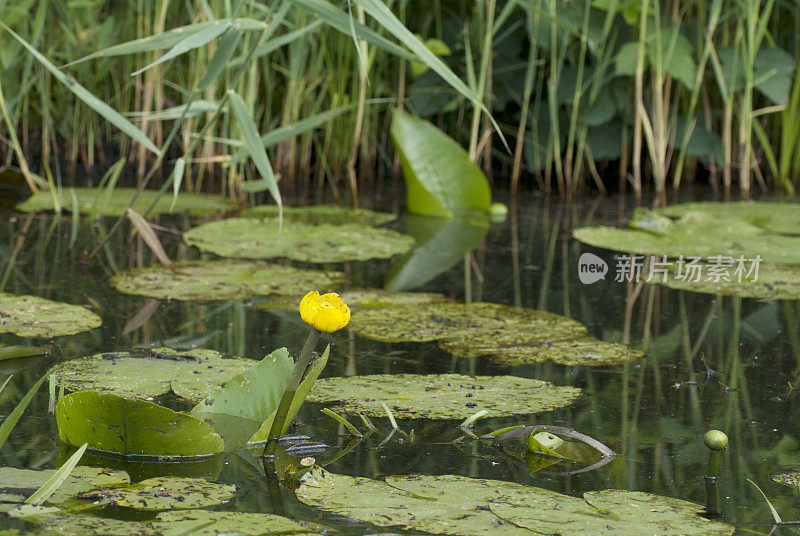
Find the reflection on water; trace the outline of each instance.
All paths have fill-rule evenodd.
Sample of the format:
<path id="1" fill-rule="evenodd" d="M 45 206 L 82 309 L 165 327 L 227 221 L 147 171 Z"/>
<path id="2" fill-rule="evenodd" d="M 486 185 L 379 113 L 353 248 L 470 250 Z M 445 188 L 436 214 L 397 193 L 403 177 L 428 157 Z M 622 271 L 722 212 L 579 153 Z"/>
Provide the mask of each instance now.
<path id="1" fill-rule="evenodd" d="M 457 422 L 400 421 L 404 432 L 384 441 L 391 429 L 387 419 L 373 419 L 379 428 L 326 468 L 335 472 L 373 477 L 407 473 L 454 474 L 527 483 L 575 495 L 587 490 L 618 488 L 646 491 L 706 503 L 702 478 L 708 453 L 701 438 L 710 427 L 725 430 L 731 444 L 721 463 L 719 487 L 723 517 L 743 530 L 769 531 L 769 527 L 747 525 L 772 520 L 767 507 L 747 478 L 761 486 L 786 521 L 800 518 L 794 490 L 770 481 L 775 472 L 800 469 L 800 407 L 794 387 L 800 382 L 800 303 L 771 302 L 689 293 L 644 283 L 613 281 L 614 253 L 584 246 L 570 238 L 571 228 L 592 224 L 623 225 L 634 209 L 629 199 L 617 198 L 568 204 L 549 198 L 529 198 L 512 205 L 508 221 L 485 228 L 429 224 L 403 217 L 394 226 L 420 236 L 421 249 L 400 259 L 330 266 L 345 272 L 354 286 L 381 287 L 389 280 L 397 288 L 442 293 L 459 300 L 486 301 L 544 309 L 571 317 L 588 326 L 591 336 L 632 344 L 648 351 L 644 358 L 620 367 L 566 367 L 549 363 L 510 368 L 479 359 L 455 359 L 432 343 L 385 344 L 356 337 L 348 329 L 325 337 L 334 345 L 325 375 L 455 372 L 465 374 L 511 374 L 581 387 L 586 395 L 570 407 L 544 414 L 477 421 L 477 433 L 515 424 L 548 424 L 573 428 L 610 446 L 622 456 L 596 470 L 564 476 L 548 469 L 530 476 L 525 466 L 483 444 L 471 440 L 453 441 L 462 435 Z M 121 270 L 157 263 L 140 239 L 119 232 L 88 265 L 81 252 L 92 249 L 113 225 L 113 219 L 97 223 L 6 213 L 0 225 L 0 284 L 5 292 L 36 295 L 93 308 L 104 320 L 103 326 L 88 333 L 54 339 L 51 359 L 16 374 L 2 395 L 2 411 L 5 415 L 54 360 L 146 345 L 182 347 L 195 345 L 256 359 L 283 345 L 296 355 L 308 332 L 295 313 L 262 311 L 243 301 L 198 303 L 168 302 L 119 294 L 108 285 L 108 279 Z M 259 460 L 245 452 L 189 466 L 150 466 L 86 456 L 85 461 L 123 468 L 137 479 L 163 473 L 208 476 L 239 485 L 242 490 L 226 509 L 285 513 L 307 519 L 320 520 L 345 531 L 364 532 L 306 507 L 267 478 Z M 66 458 L 48 404 L 48 390 L 42 389 L 1 451 L 2 465 L 36 468 L 55 467 Z M 320 406 L 308 404 L 301 412 L 298 431 L 334 447 L 326 456 L 352 441 L 333 421 L 319 412 Z M 182 217 L 162 217 L 156 222 L 169 231 L 159 233 L 171 259 L 212 258 L 182 244 L 179 234 L 193 223 Z M 578 279 L 578 257 L 587 250 L 598 255 L 612 267 L 607 277 L 589 286 Z M 3 333 L 3 344 L 42 344 Z M 462 251 L 477 244 L 467 257 Z"/>

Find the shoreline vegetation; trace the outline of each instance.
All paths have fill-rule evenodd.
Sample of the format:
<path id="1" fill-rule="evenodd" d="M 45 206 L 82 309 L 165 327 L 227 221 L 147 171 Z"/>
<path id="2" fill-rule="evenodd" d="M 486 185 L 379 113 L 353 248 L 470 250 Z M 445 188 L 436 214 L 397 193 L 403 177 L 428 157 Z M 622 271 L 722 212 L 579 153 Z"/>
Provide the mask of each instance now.
<path id="1" fill-rule="evenodd" d="M 0 13 L 0 166 L 19 168 L 31 191 L 50 187 L 125 183 L 175 192 L 224 192 L 234 207 L 292 198 L 331 197 L 343 204 L 356 204 L 360 193 L 393 185 L 401 163 L 390 137 L 391 113 L 398 108 L 429 121 L 463 146 L 496 188 L 544 190 L 569 197 L 624 190 L 664 202 L 669 189 L 684 189 L 690 181 L 707 182 L 721 195 L 746 198 L 764 192 L 793 195 L 800 173 L 799 3 L 766 0 L 655 2 L 651 0 L 509 0 L 457 1 L 307 0 L 207 2 L 138 1 L 126 3 L 99 0 L 78 4 L 62 1 L 27 0 L 2 4 Z"/>

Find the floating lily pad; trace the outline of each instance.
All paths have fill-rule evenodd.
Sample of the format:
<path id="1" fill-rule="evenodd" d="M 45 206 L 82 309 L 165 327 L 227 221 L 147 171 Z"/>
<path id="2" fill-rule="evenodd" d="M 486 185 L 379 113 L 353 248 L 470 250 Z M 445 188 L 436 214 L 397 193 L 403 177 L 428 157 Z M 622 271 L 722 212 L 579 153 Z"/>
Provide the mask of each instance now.
<path id="1" fill-rule="evenodd" d="M 202 508 L 225 503 L 235 496 L 236 486 L 210 482 L 203 479 L 174 477 L 159 477 L 146 480 L 123 487 L 101 489 L 81 494 L 79 498 L 92 501 L 99 505 L 114 505 L 142 510 L 168 510 Z"/>
<path id="2" fill-rule="evenodd" d="M 735 273 L 735 266 L 727 267 L 724 278 L 708 278 L 708 265 L 703 266 L 705 272 L 699 281 L 693 281 L 687 278 L 677 278 L 675 269 L 671 269 L 666 281 L 661 277 L 655 277 L 653 281 L 676 289 L 702 293 L 739 296 L 748 298 L 765 299 L 796 300 L 800 299 L 800 267 L 760 263 L 757 279 L 749 280 L 742 278 L 741 282 Z"/>
<path id="3" fill-rule="evenodd" d="M 622 252 L 677 258 L 681 256 L 709 259 L 718 256 L 755 258 L 758 254 L 764 262 L 779 264 L 800 264 L 800 237 L 775 234 L 742 220 L 731 218 L 716 218 L 693 212 L 670 224 L 663 232 L 635 229 L 622 229 L 610 227 L 586 227 L 573 230 L 573 236 L 579 241 L 594 246 Z"/>
<path id="4" fill-rule="evenodd" d="M 131 483 L 126 472 L 107 469 L 83 466 L 76 466 L 54 493 L 48 498 L 48 502 L 55 504 L 62 502 L 74 496 L 96 488 L 113 486 L 126 485 Z M 2 467 L 0 471 L 0 480 L 2 484 L 4 493 L 0 497 L 0 503 L 13 503 L 11 495 L 22 497 L 21 502 L 34 493 L 54 475 L 57 470 L 39 470 Z"/>
<path id="5" fill-rule="evenodd" d="M 392 214 L 376 212 L 365 209 L 351 209 L 339 206 L 323 205 L 302 207 L 283 207 L 283 217 L 285 222 L 293 222 L 318 225 L 319 224 L 339 224 L 352 223 L 370 226 L 379 226 L 395 220 L 396 216 Z M 278 205 L 261 205 L 246 209 L 241 212 L 242 217 L 257 218 L 278 218 Z"/>
<path id="6" fill-rule="evenodd" d="M 315 533 L 294 520 L 272 514 L 233 512 L 222 512 L 202 510 L 176 510 L 160 513 L 152 525 L 162 536 L 182 536 L 188 534 L 195 536 L 220 536 L 224 535 L 253 536 L 285 535 Z"/>
<path id="7" fill-rule="evenodd" d="M 0 293 L 0 333 L 11 333 L 24 337 L 42 337 L 47 338 L 78 333 L 99 327 L 102 323 L 100 317 L 83 307 L 57 302 L 34 296 Z"/>
<path id="8" fill-rule="evenodd" d="M 223 440 L 208 424 L 190 415 L 177 412 L 150 402 L 125 398 L 114 395 L 84 391 L 67 395 L 60 400 L 55 408 L 60 440 L 74 447 L 88 442 L 90 448 L 123 455 L 174 456 L 209 456 L 223 451 Z"/>
<path id="9" fill-rule="evenodd" d="M 181 351 L 168 348 L 155 348 L 135 353 L 127 352 L 104 353 L 61 363 L 51 370 L 68 391 L 91 391 L 141 399 L 151 399 L 172 391 L 177 395 L 196 403 L 207 396 L 233 376 L 243 372 L 255 364 L 255 360 L 240 358 L 225 358 L 219 353 L 212 350 L 196 349 Z"/>
<path id="10" fill-rule="evenodd" d="M 81 214 L 95 213 L 104 216 L 121 216 L 135 194 L 136 188 L 116 188 L 109 193 L 102 189 L 90 188 L 61 188 L 59 195 L 62 210 L 71 211 L 73 207 L 71 190 L 75 192 L 78 200 L 78 208 Z M 181 192 L 171 211 L 173 196 L 169 193 L 162 194 L 149 214 L 160 214 L 184 212 L 194 216 L 202 216 L 211 215 L 226 210 L 227 204 L 221 196 L 216 195 Z M 33 195 L 16 207 L 19 211 L 30 212 L 50 211 L 54 210 L 53 195 L 48 191 L 42 191 Z M 144 190 L 137 198 L 132 208 L 142 214 L 157 197 L 158 192 L 154 190 Z"/>
<path id="11" fill-rule="evenodd" d="M 299 302 L 302 297 L 310 288 L 323 289 L 334 289 L 344 284 L 346 278 L 341 272 L 305 270 L 283 265 L 252 261 L 221 260 L 217 261 L 199 261 L 179 262 L 174 265 L 181 273 L 176 274 L 159 265 L 143 269 L 134 269 L 111 278 L 111 284 L 121 292 L 163 299 L 194 300 L 221 300 L 248 299 L 254 296 L 280 296 L 283 301 Z"/>
<path id="12" fill-rule="evenodd" d="M 353 289 L 339 293 L 343 301 L 352 309 L 364 309 L 378 307 L 393 307 L 397 306 L 408 307 L 425 307 L 432 303 L 438 303 L 451 302 L 448 298 L 440 294 L 432 293 L 394 292 L 377 289 Z"/>
<path id="13" fill-rule="evenodd" d="M 67 510 L 45 511 L 38 507 L 42 511 L 38 516 L 32 508 L 24 519 L 39 526 L 39 530 L 32 534 L 68 536 L 159 536 L 158 532 L 148 524 L 135 521 L 126 521 L 105 517 L 99 517 L 87 515 L 74 515 Z M 31 534 L 32 532 L 26 530 L 25 534 Z"/>
<path id="14" fill-rule="evenodd" d="M 191 230 L 184 235 L 184 241 L 188 244 L 224 257 L 259 259 L 283 257 L 295 260 L 316 263 L 325 263 L 351 261 L 362 261 L 377 258 L 387 258 L 409 251 L 415 242 L 412 238 L 390 230 L 355 224 L 330 224 L 312 225 L 284 222 L 282 229 L 277 220 L 262 220 L 246 218 L 232 218 L 204 224 Z"/>
<path id="15" fill-rule="evenodd" d="M 370 375 L 319 379 L 307 400 L 315 402 L 334 403 L 341 410 L 353 413 L 360 412 L 375 416 L 386 415 L 380 402 L 385 402 L 396 416 L 403 418 L 462 419 L 484 409 L 488 410 L 492 417 L 539 413 L 563 407 L 580 397 L 580 388 L 559 386 L 540 380 L 508 376 L 484 376 L 472 377 L 454 374 L 419 375 L 411 374 L 394 375 Z"/>
<path id="16" fill-rule="evenodd" d="M 522 535 L 580 536 L 588 534 L 619 536 L 718 536 L 733 534 L 735 527 L 702 517 L 703 507 L 694 503 L 642 493 L 614 490 L 586 493 L 583 499 L 543 489 L 503 481 L 476 479 L 452 475 L 387 477 L 386 482 L 365 478 L 339 475 L 316 469 L 304 475 L 297 496 L 302 502 L 336 514 L 386 527 L 401 527 L 414 531 L 465 536 L 491 534 L 515 536 Z"/>
<path id="17" fill-rule="evenodd" d="M 772 478 L 772 480 L 780 484 L 791 486 L 800 486 L 800 472 L 792 472 L 790 473 L 786 473 L 774 475 Z"/>
<path id="18" fill-rule="evenodd" d="M 664 215 L 672 217 L 680 217 L 693 212 L 699 212 L 714 218 L 731 218 L 743 220 L 758 227 L 774 233 L 794 235 L 800 235 L 800 204 L 784 202 L 764 202 L 741 201 L 737 202 L 698 202 L 677 204 L 661 208 L 657 211 Z"/>
<path id="19" fill-rule="evenodd" d="M 439 340 L 441 347 L 463 357 L 484 356 L 512 365 L 541 362 L 549 360 L 568 365 L 615 365 L 641 357 L 642 353 L 622 345 L 589 338 L 585 327 L 578 322 L 553 313 L 489 303 L 463 304 L 449 302 L 424 305 L 413 303 L 391 305 L 353 310 L 351 326 L 358 335 L 385 342 L 417 342 Z"/>

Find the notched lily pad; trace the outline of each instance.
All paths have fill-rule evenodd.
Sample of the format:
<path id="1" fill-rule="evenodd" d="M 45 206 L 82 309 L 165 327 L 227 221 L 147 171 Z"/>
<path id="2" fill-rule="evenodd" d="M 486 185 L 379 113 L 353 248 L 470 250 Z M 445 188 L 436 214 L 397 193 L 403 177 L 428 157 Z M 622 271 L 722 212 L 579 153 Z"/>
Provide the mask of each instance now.
<path id="1" fill-rule="evenodd" d="M 142 481 L 138 483 L 123 487 L 101 489 L 81 494 L 78 498 L 91 501 L 98 505 L 114 505 L 142 510 L 150 510 L 154 511 L 199 508 L 221 504 L 230 500 L 236 494 L 236 486 L 209 482 L 203 479 L 174 477 L 159 477 Z"/>
<path id="2" fill-rule="evenodd" d="M 114 395 L 82 391 L 64 396 L 55 407 L 60 440 L 70 445 L 77 446 L 88 443 L 90 448 L 126 456 L 209 456 L 223 451 L 223 440 L 208 424 L 194 417 L 150 402 L 125 398 Z"/>
<path id="3" fill-rule="evenodd" d="M 187 244 L 223 257 L 262 259 L 284 257 L 294 260 L 315 263 L 326 263 L 350 261 L 361 261 L 378 258 L 387 258 L 409 251 L 415 242 L 411 237 L 390 230 L 350 223 L 312 225 L 284 222 L 282 229 L 278 221 L 273 219 L 262 220 L 250 218 L 233 218 L 208 223 L 192 229 L 183 235 Z"/>
<path id="4" fill-rule="evenodd" d="M 201 510 L 176 510 L 160 513 L 152 525 L 162 536 L 182 536 L 186 534 L 191 534 L 195 536 L 220 536 L 225 535 L 258 536 L 304 534 L 317 532 L 295 521 L 277 515 L 260 513 L 224 512 Z"/>
<path id="5" fill-rule="evenodd" d="M 385 342 L 418 342 L 439 340 L 441 347 L 462 357 L 485 356 L 502 363 L 513 365 L 542 362 L 548 360 L 567 365 L 615 365 L 641 357 L 642 353 L 619 344 L 604 342 L 588 337 L 586 328 L 578 322 L 553 313 L 489 303 L 462 304 L 449 302 L 421 304 L 412 302 L 388 304 L 384 307 L 373 307 L 353 310 L 351 326 L 358 335 Z"/>
<path id="6" fill-rule="evenodd" d="M 105 190 L 94 188 L 62 188 L 58 194 L 62 210 L 69 211 L 73 210 L 73 201 L 70 189 L 75 192 L 78 202 L 78 209 L 81 214 L 90 214 L 94 212 L 103 216 L 121 216 L 135 194 L 136 188 L 116 188 L 108 194 Z M 207 216 L 223 211 L 228 208 L 223 198 L 218 195 L 181 192 L 172 208 L 173 196 L 165 193 L 159 198 L 150 214 L 185 213 L 194 216 Z M 17 209 L 24 212 L 54 211 L 53 196 L 50 191 L 42 191 L 33 195 L 23 202 L 17 205 Z M 144 190 L 137 198 L 132 208 L 142 214 L 157 197 L 158 192 L 154 190 Z"/>
<path id="7" fill-rule="evenodd" d="M 283 207 L 283 217 L 285 222 L 293 222 L 318 225 L 319 224 L 339 224 L 352 223 L 370 226 L 380 226 L 395 220 L 397 216 L 387 213 L 382 213 L 364 209 L 350 209 L 345 207 L 329 205 L 316 205 L 304 207 Z M 261 205 L 243 210 L 240 215 L 250 218 L 278 218 L 278 205 Z"/>
<path id="8" fill-rule="evenodd" d="M 310 288 L 323 289 L 335 289 L 344 284 L 347 278 L 340 272 L 307 270 L 276 264 L 254 261 L 221 260 L 217 261 L 191 261 L 174 263 L 180 273 L 175 274 L 160 265 L 142 269 L 135 269 L 113 277 L 110 283 L 122 293 L 166 299 L 211 301 L 216 300 L 248 299 L 254 296 L 279 296 L 283 302 L 289 300 L 298 302 Z"/>
<path id="9" fill-rule="evenodd" d="M 709 259 L 717 256 L 739 258 L 739 257 L 754 258 L 759 254 L 763 262 L 779 264 L 800 264 L 800 237 L 772 233 L 743 220 L 734 218 L 718 218 L 691 211 L 659 232 L 637 229 L 622 229 L 610 227 L 583 227 L 573 231 L 573 237 L 582 242 L 597 247 L 629 253 L 677 258 L 681 256 Z"/>
<path id="10" fill-rule="evenodd" d="M 690 213 L 700 212 L 707 216 L 714 218 L 732 218 L 739 219 L 766 230 L 775 233 L 793 235 L 800 235 L 800 204 L 784 202 L 765 202 L 740 201 L 736 202 L 699 202 L 676 204 L 659 209 L 658 213 L 672 217 L 680 217 Z"/>
<path id="11" fill-rule="evenodd" d="M 733 534 L 735 527 L 701 517 L 703 507 L 694 503 L 637 492 L 610 490 L 586 493 L 583 499 L 544 489 L 503 481 L 476 479 L 452 475 L 387 477 L 385 481 L 339 475 L 316 469 L 303 476 L 297 496 L 303 503 L 340 515 L 387 527 L 402 527 L 409 530 L 452 535 L 479 535 L 483 534 L 573 536 L 592 534 L 619 536 L 719 536 Z"/>
<path id="12" fill-rule="evenodd" d="M 505 416 L 536 413 L 548 411 L 569 405 L 580 396 L 581 390 L 575 387 L 559 386 L 540 380 L 508 376 L 484 376 L 472 377 L 454 374 L 438 374 L 428 375 L 401 374 L 397 375 L 372 375 L 318 379 L 307 400 L 315 402 L 333 403 L 341 410 L 353 413 L 360 412 L 375 416 L 386 415 L 380 402 L 385 402 L 397 417 L 405 418 L 462 419 L 484 409 L 488 410 L 491 416 Z"/>
<path id="13" fill-rule="evenodd" d="M 216 351 L 203 349 L 177 350 L 169 348 L 153 348 L 137 352 L 123 352 L 103 353 L 64 362 L 54 367 L 51 372 L 64 386 L 67 391 L 91 391 L 147 400 L 171 392 L 193 402 L 200 401 L 233 376 L 243 372 L 253 366 L 257 361 L 241 358 L 226 358 Z"/>
<path id="14" fill-rule="evenodd" d="M 761 299 L 800 300 L 800 267 L 760 263 L 758 270 L 758 277 L 750 280 L 737 276 L 734 265 L 725 270 L 725 276 L 718 278 L 708 278 L 708 265 L 703 265 L 704 273 L 699 281 L 693 281 L 687 278 L 677 278 L 675 269 L 670 270 L 667 280 L 663 282 L 663 277 L 655 277 L 654 281 L 675 289 L 702 293 L 728 295 L 750 298 Z"/>
<path id="15" fill-rule="evenodd" d="M 40 337 L 47 338 L 78 333 L 99 327 L 102 323 L 101 318 L 84 307 L 57 302 L 34 296 L 0 293 L 0 333 L 11 333 L 24 337 Z"/>

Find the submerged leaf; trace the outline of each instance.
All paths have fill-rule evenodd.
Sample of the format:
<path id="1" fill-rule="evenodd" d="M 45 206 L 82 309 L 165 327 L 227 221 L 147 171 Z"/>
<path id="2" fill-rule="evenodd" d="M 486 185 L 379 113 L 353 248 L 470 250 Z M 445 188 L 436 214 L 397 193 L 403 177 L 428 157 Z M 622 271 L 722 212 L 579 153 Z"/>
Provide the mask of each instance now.
<path id="1" fill-rule="evenodd" d="M 481 410 L 487 409 L 492 416 L 504 416 L 530 414 L 548 411 L 568 405 L 580 396 L 581 390 L 575 387 L 557 386 L 545 381 L 511 376 L 484 376 L 472 377 L 453 374 L 438 374 L 426 375 L 404 374 L 393 375 L 383 374 L 347 377 L 327 378 L 318 381 L 314 390 L 309 396 L 309 401 L 336 404 L 336 409 L 353 413 L 361 412 L 375 416 L 381 416 L 385 413 L 381 403 L 389 405 L 396 416 L 404 418 L 464 419 Z"/>
<path id="2" fill-rule="evenodd" d="M 488 211 L 491 201 L 491 193 L 485 176 L 459 144 L 428 122 L 395 110 L 392 119 L 391 132 L 394 143 L 402 162 L 403 172 L 407 187 L 407 203 L 409 211 L 416 214 L 449 217 L 467 210 Z"/>
<path id="3" fill-rule="evenodd" d="M 335 225 L 329 224 L 313 225 L 285 222 L 281 228 L 279 222 L 273 219 L 231 218 L 201 225 L 184 234 L 184 241 L 189 245 L 221 256 L 254 259 L 285 257 L 294 260 L 316 263 L 325 263 L 351 261 L 362 261 L 377 258 L 387 258 L 409 251 L 414 243 L 413 238 L 390 230 L 349 223 Z"/>
<path id="4" fill-rule="evenodd" d="M 173 197 L 167 194 L 160 195 L 157 190 L 143 190 L 136 199 L 132 208 L 139 213 L 144 213 L 154 201 L 158 199 L 154 207 L 149 213 L 150 215 L 183 212 L 193 216 L 208 216 L 224 211 L 227 207 L 223 198 L 218 195 L 181 192 L 176 200 L 173 211 L 172 207 Z M 110 192 L 95 188 L 72 188 L 78 198 L 78 208 L 82 214 L 96 214 L 106 216 L 121 216 L 135 194 L 136 188 L 115 188 Z M 54 211 L 54 194 L 48 191 L 36 193 L 23 202 L 17 205 L 17 209 L 24 212 Z M 61 206 L 71 209 L 72 204 L 69 198 L 63 198 L 68 195 L 67 190 L 55 192 Z"/>
<path id="5" fill-rule="evenodd" d="M 154 348 L 144 352 L 132 353 L 128 352 L 104 353 L 63 362 L 52 369 L 51 373 L 61 380 L 67 391 L 91 391 L 141 399 L 151 399 L 170 392 L 194 402 L 202 399 L 233 376 L 243 372 L 254 365 L 254 360 L 242 358 L 226 358 L 214 350 L 196 349 L 180 351 L 169 348 Z"/>
<path id="6" fill-rule="evenodd" d="M 503 481 L 476 479 L 454 475 L 428 476 L 417 475 L 388 477 L 383 481 L 340 475 L 315 469 L 304 475 L 297 496 L 302 502 L 336 514 L 388 527 L 396 526 L 415 531 L 464 536 L 491 534 L 514 536 L 524 535 L 577 536 L 600 534 L 618 536 L 720 536 L 733 534 L 735 527 L 702 517 L 703 507 L 693 503 L 644 493 L 613 490 L 586 493 L 583 499 L 544 489 Z"/>
<path id="7" fill-rule="evenodd" d="M 57 302 L 34 296 L 0 293 L 0 333 L 11 333 L 24 337 L 38 337 L 47 338 L 78 333 L 99 327 L 102 323 L 101 318 L 84 307 Z"/>
<path id="8" fill-rule="evenodd" d="M 190 261 L 174 263 L 174 267 L 180 272 L 176 274 L 161 266 L 130 270 L 111 278 L 111 284 L 121 292 L 163 299 L 192 300 L 201 301 L 247 299 L 256 296 L 277 296 L 282 301 L 292 302 L 295 308 L 309 288 L 336 289 L 343 285 L 346 279 L 342 272 L 306 270 L 283 265 L 254 261 L 221 260 L 217 261 Z"/>
<path id="9" fill-rule="evenodd" d="M 207 456 L 223 452 L 223 440 L 209 425 L 192 416 L 174 411 L 150 402 L 120 397 L 115 395 L 90 392 L 77 392 L 65 396 L 56 405 L 56 415 L 60 439 L 65 443 L 76 446 L 87 442 L 94 449 L 124 455 L 173 456 Z"/>

